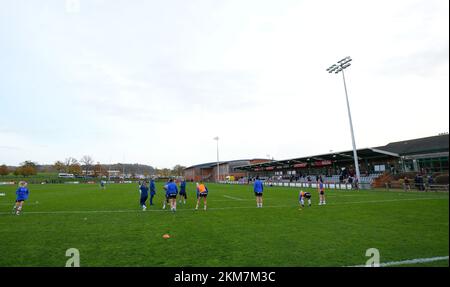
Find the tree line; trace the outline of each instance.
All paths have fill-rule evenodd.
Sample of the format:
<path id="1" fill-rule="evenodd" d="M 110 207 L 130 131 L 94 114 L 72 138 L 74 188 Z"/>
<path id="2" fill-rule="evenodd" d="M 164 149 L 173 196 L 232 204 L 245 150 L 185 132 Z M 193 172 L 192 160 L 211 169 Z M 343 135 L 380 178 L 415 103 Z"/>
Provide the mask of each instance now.
<path id="1" fill-rule="evenodd" d="M 156 176 L 160 177 L 179 176 L 183 175 L 184 166 L 180 165 L 176 165 L 172 169 L 166 168 L 159 169 L 151 166 L 139 164 L 123 164 L 121 163 L 108 165 L 95 162 L 91 156 L 85 155 L 79 161 L 75 158 L 71 157 L 61 160 L 56 161 L 53 165 L 40 165 L 35 162 L 28 160 L 22 163 L 17 167 L 9 167 L 4 164 L 0 166 L 0 176 L 6 176 L 12 173 L 13 175 L 26 177 L 35 175 L 39 172 L 52 172 L 73 174 L 74 176 L 97 177 L 108 176 L 110 170 L 117 170 L 121 174 L 124 172 L 134 178 L 138 174 L 146 176 Z"/>

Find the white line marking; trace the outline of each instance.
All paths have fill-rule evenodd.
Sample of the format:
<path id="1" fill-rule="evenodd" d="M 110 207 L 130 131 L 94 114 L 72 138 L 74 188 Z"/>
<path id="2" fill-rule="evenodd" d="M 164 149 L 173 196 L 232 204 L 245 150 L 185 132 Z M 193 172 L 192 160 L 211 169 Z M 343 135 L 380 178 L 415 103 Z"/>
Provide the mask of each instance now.
<path id="1" fill-rule="evenodd" d="M 0 206 L 10 206 L 8 205 L 13 206 L 15 205 L 15 201 L 11 201 L 10 203 L 0 203 Z M 38 205 L 40 203 L 25 203 L 26 206 L 34 205 Z"/>
<path id="2" fill-rule="evenodd" d="M 241 201 L 244 199 L 236 197 L 235 197 L 224 195 L 223 196 L 223 197 L 235 200 Z"/>
<path id="3" fill-rule="evenodd" d="M 423 263 L 438 261 L 447 260 L 449 259 L 449 256 L 442 256 L 442 257 L 422 258 L 408 260 L 398 261 L 393 261 L 384 263 L 380 263 L 380 267 L 385 267 L 401 265 L 405 265 Z M 366 265 L 357 265 L 355 266 L 347 266 L 350 267 L 366 267 Z"/>
<path id="4" fill-rule="evenodd" d="M 164 209 L 152 210 L 147 209 L 146 211 L 142 211 L 141 209 L 137 209 L 133 210 L 129 210 L 89 210 L 81 211 L 77 210 L 71 211 L 35 211 L 23 212 L 23 214 L 73 214 L 96 213 L 135 213 L 158 212 L 163 212 L 172 213 L 170 209 L 162 210 Z M 208 208 L 208 210 L 217 210 L 240 209 L 257 209 L 255 207 L 242 206 L 244 207 L 228 207 Z M 177 212 L 183 211 L 184 212 L 188 211 L 193 212 L 203 212 L 203 210 L 199 211 L 195 211 L 194 209 L 177 209 Z M 292 207 L 294 206 L 265 206 L 262 208 L 281 208 Z M 12 214 L 9 212 L 0 212 L 0 215 L 5 214 Z"/>
<path id="5" fill-rule="evenodd" d="M 141 213 L 149 212 L 168 212 L 168 210 L 164 210 L 160 209 L 156 210 L 150 210 L 148 209 L 144 212 L 140 209 L 130 209 L 128 210 L 101 210 L 69 211 L 34 211 L 24 212 L 24 214 L 72 214 L 95 213 L 136 213 L 143 212 Z M 340 205 L 370 203 L 398 202 L 401 201 L 427 200 L 433 200 L 444 199 L 448 200 L 448 198 L 413 198 L 411 199 L 396 199 L 392 200 L 364 201 L 351 202 L 333 203 L 329 203 L 326 205 L 333 205 L 331 206 Z M 241 206 L 239 207 L 224 207 L 210 208 L 207 210 L 220 210 L 243 209 L 257 209 L 253 206 Z M 297 203 L 296 205 L 269 206 L 265 206 L 262 208 L 289 208 L 298 207 Z M 179 209 L 176 211 L 195 211 L 192 209 Z M 9 212 L 0 212 L 0 215 L 5 214 L 12 214 Z"/>
<path id="6" fill-rule="evenodd" d="M 233 197 L 235 198 L 227 197 L 231 199 L 212 199 L 213 202 L 225 202 L 242 201 L 255 201 L 255 199 L 253 198 L 239 198 Z M 266 200 L 269 200 L 273 198 L 265 197 L 263 198 Z"/>

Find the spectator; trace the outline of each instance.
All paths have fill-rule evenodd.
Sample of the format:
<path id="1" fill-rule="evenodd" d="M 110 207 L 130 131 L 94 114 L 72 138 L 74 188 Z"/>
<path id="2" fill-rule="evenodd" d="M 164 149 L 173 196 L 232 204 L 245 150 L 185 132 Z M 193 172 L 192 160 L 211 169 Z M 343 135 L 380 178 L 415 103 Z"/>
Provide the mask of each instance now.
<path id="1" fill-rule="evenodd" d="M 319 182 L 323 183 L 323 180 L 321 175 L 318 175 L 317 174 L 316 179 L 317 184 Z"/>
<path id="2" fill-rule="evenodd" d="M 347 182 L 353 186 L 353 177 L 350 176 L 347 181 Z"/>
<path id="3" fill-rule="evenodd" d="M 428 184 L 428 188 L 430 188 L 430 186 L 434 184 L 434 180 L 431 174 L 430 176 L 429 174 L 427 182 Z"/>
<path id="4" fill-rule="evenodd" d="M 407 190 L 411 191 L 410 182 L 408 178 L 408 177 L 405 176 L 404 178 L 404 182 L 403 184 L 405 192 Z"/>
<path id="5" fill-rule="evenodd" d="M 419 179 L 418 177 L 419 181 L 419 189 L 420 191 L 424 191 L 425 189 L 424 184 L 424 180 L 422 175 L 420 173 L 419 175 Z"/>
<path id="6" fill-rule="evenodd" d="M 416 174 L 415 178 L 414 179 L 415 187 L 419 190 L 420 190 L 419 179 L 419 174 Z"/>

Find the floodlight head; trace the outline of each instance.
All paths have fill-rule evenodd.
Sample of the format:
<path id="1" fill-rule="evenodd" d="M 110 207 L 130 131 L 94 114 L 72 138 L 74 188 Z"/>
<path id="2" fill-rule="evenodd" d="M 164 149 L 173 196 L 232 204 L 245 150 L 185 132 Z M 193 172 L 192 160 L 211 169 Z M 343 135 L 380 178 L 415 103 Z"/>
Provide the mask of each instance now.
<path id="1" fill-rule="evenodd" d="M 337 74 L 343 70 L 351 65 L 350 63 L 352 60 L 350 56 L 348 56 L 338 61 L 337 64 L 334 64 L 327 69 L 325 70 L 328 71 L 330 73 L 335 72 L 333 73 Z"/>
<path id="2" fill-rule="evenodd" d="M 337 62 L 341 64 L 344 62 L 351 60 L 350 56 L 348 56 L 344 58 L 339 61 Z"/>
<path id="3" fill-rule="evenodd" d="M 327 71 L 331 73 L 335 68 L 336 70 L 337 66 L 338 65 L 334 64 L 328 68 L 327 68 L 326 72 Z"/>
<path id="4" fill-rule="evenodd" d="M 352 63 L 347 63 L 341 66 L 342 68 L 343 69 L 344 69 L 350 66 L 351 64 Z"/>

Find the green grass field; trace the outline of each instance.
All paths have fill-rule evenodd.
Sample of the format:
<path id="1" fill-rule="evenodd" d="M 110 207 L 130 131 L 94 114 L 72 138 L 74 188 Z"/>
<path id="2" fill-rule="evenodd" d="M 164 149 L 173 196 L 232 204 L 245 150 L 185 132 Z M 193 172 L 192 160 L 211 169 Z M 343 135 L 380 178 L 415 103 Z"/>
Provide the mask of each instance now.
<path id="1" fill-rule="evenodd" d="M 364 255 L 368 248 L 376 248 L 380 251 L 381 263 L 385 262 L 444 256 L 449 255 L 449 197 L 447 193 L 388 192 L 382 191 L 327 191 L 327 206 L 318 206 L 318 193 L 313 189 L 313 206 L 300 211 L 297 199 L 299 189 L 294 188 L 266 187 L 264 195 L 264 208 L 257 209 L 251 186 L 223 185 L 209 184 L 208 211 L 194 211 L 195 192 L 193 184 L 188 185 L 188 204 L 179 206 L 176 213 L 161 209 L 163 198 L 162 185 L 157 185 L 156 205 L 148 208 L 144 213 L 139 207 L 139 192 L 136 184 L 112 184 L 102 191 L 96 184 L 30 185 L 30 197 L 21 216 L 13 216 L 11 212 L 15 197 L 16 186 L 0 186 L 0 193 L 7 193 L 0 197 L 0 266 L 64 266 L 69 258 L 64 254 L 68 248 L 77 248 L 80 252 L 81 266 L 247 266 L 349 266 L 365 264 L 368 258 Z M 431 262 L 404 266 L 448 266 L 448 260 Z M 164 233 L 171 234 L 170 240 L 161 238 Z"/>

